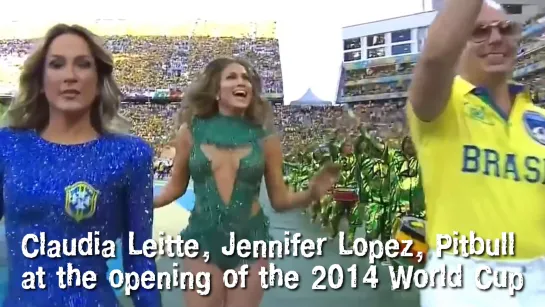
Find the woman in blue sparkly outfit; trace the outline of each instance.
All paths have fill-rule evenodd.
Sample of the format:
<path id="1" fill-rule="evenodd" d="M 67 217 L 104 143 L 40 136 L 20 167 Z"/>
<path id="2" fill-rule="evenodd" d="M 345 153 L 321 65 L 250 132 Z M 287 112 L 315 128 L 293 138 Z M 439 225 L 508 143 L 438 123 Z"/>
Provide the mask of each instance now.
<path id="1" fill-rule="evenodd" d="M 45 233 L 48 241 L 87 237 L 89 232 L 99 232 L 100 240 L 115 240 L 122 236 L 124 246 L 128 246 L 128 232 L 135 232 L 135 248 L 140 249 L 144 241 L 151 238 L 153 214 L 152 205 L 152 150 L 143 140 L 121 133 L 127 131 L 128 123 L 118 113 L 120 92 L 112 76 L 113 67 L 112 58 L 101 46 L 94 35 L 82 27 L 59 24 L 49 30 L 43 43 L 25 62 L 20 79 L 18 96 L 8 109 L 6 116 L 7 128 L 0 128 L 0 218 L 4 215 L 8 253 L 9 281 L 4 307 L 113 307 L 120 306 L 107 278 L 107 259 L 101 256 L 65 256 L 53 259 L 40 255 L 32 259 L 24 258 L 21 245 L 25 235 Z M 69 262 L 82 272 L 92 270 L 98 275 L 96 287 L 92 290 L 74 286 L 61 291 L 56 274 L 58 267 L 67 267 Z M 123 258 L 125 271 L 140 273 L 156 270 L 154 259 L 129 255 L 125 247 Z M 135 307 L 157 307 L 162 305 L 159 291 L 142 289 L 131 294 Z M 35 272 L 41 266 L 45 272 L 46 289 L 22 290 L 23 274 L 28 271 Z M 27 246 L 32 252 L 39 247 L 38 243 Z"/>

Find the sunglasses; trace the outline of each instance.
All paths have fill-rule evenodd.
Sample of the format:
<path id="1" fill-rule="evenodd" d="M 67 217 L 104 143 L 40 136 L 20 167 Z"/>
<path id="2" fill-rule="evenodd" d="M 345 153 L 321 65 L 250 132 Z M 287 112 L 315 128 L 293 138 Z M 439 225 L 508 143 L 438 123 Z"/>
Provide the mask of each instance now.
<path id="1" fill-rule="evenodd" d="M 493 29 L 497 29 L 500 34 L 505 37 L 517 37 L 521 35 L 522 31 L 522 25 L 518 23 L 510 21 L 499 21 L 491 23 L 477 26 L 473 31 L 471 37 L 471 41 L 476 43 L 480 43 L 485 41 L 489 39 L 492 33 Z"/>

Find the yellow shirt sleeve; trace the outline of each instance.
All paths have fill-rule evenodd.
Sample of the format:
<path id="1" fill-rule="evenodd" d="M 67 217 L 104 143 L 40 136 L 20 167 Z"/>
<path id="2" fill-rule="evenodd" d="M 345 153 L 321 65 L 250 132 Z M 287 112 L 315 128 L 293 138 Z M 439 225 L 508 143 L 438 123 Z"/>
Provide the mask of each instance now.
<path id="1" fill-rule="evenodd" d="M 431 140 L 444 139 L 454 137 L 457 132 L 458 118 L 459 109 L 463 107 L 463 101 L 460 99 L 456 89 L 456 82 L 454 82 L 451 94 L 443 111 L 437 118 L 430 122 L 425 122 L 421 120 L 415 115 L 410 101 L 407 102 L 407 120 L 411 136 L 415 146 L 424 145 Z"/>

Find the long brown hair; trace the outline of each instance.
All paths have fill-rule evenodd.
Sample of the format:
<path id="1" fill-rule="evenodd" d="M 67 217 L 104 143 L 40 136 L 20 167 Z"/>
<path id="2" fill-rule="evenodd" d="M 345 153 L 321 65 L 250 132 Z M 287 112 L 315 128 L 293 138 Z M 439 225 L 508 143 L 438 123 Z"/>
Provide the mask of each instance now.
<path id="1" fill-rule="evenodd" d="M 273 113 L 272 108 L 269 102 L 262 98 L 262 83 L 260 78 L 256 71 L 247 61 L 237 58 L 219 58 L 210 62 L 196 80 L 187 89 L 182 102 L 182 107 L 177 115 L 176 122 L 177 129 L 184 123 L 191 124 L 193 117 L 208 118 L 218 114 L 218 102 L 216 98 L 220 87 L 221 75 L 224 69 L 229 65 L 235 63 L 244 67 L 248 73 L 250 81 L 252 85 L 252 100 L 244 115 L 246 119 L 255 124 L 268 129 L 272 128 L 273 122 Z"/>
<path id="2" fill-rule="evenodd" d="M 43 87 L 43 79 L 46 55 L 51 44 L 57 37 L 66 34 L 75 34 L 86 41 L 96 62 L 96 67 L 99 80 L 99 96 L 93 104 L 91 114 L 91 122 L 93 126 L 99 133 L 110 132 L 128 132 L 130 125 L 129 121 L 117 113 L 120 106 L 121 92 L 113 77 L 113 62 L 111 54 L 103 48 L 101 42 L 98 37 L 84 27 L 76 25 L 57 24 L 48 30 L 43 40 L 26 60 L 23 66 L 19 81 L 19 89 L 15 99 L 10 105 L 6 115 L 6 125 L 13 128 L 30 129 L 43 129 L 48 124 L 49 116 L 49 108 L 45 96 L 42 91 Z"/>

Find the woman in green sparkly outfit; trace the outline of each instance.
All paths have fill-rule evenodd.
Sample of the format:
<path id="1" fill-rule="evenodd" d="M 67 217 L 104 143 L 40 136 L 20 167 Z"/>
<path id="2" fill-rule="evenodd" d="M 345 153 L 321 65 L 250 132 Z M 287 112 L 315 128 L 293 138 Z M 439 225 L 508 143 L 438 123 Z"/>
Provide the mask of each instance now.
<path id="1" fill-rule="evenodd" d="M 229 257 L 222 254 L 221 247 L 229 246 L 230 234 L 234 233 L 237 241 L 245 238 L 251 242 L 269 240 L 269 222 L 258 202 L 261 183 L 264 176 L 272 208 L 279 211 L 306 207 L 326 194 L 335 183 L 339 174 L 339 167 L 332 164 L 325 165 L 310 182 L 306 191 L 290 192 L 283 179 L 283 158 L 280 140 L 272 131 L 273 113 L 269 103 L 261 98 L 261 82 L 255 70 L 244 61 L 225 58 L 220 58 L 209 63 L 200 77 L 191 87 L 184 97 L 186 108 L 181 115 L 181 127 L 177 135 L 176 153 L 171 179 L 154 202 L 156 208 L 168 205 L 185 193 L 190 177 L 193 181 L 196 201 L 188 226 L 181 234 L 185 240 L 194 239 L 199 243 L 201 251 L 209 252 L 210 262 L 205 262 L 203 258 L 184 259 L 184 270 L 190 272 L 211 272 L 211 294 L 203 297 L 194 291 L 185 291 L 184 296 L 187 307 L 255 307 L 259 306 L 263 293 L 258 273 L 261 267 L 268 266 L 267 259 L 242 259 L 236 255 Z M 235 269 L 244 264 L 249 264 L 249 275 L 246 281 L 246 288 L 226 289 L 223 284 L 223 272 L 228 269 Z"/>

